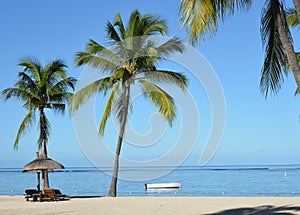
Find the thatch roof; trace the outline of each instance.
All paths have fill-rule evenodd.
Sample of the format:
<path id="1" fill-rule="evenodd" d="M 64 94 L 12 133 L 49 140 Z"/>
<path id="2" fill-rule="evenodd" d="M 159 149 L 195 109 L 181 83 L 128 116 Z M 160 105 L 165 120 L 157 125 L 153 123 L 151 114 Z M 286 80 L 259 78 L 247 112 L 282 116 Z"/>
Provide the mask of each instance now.
<path id="1" fill-rule="evenodd" d="M 38 172 L 44 170 L 52 171 L 54 169 L 64 169 L 64 166 L 61 164 L 55 161 L 50 158 L 45 157 L 41 156 L 40 157 L 34 160 L 27 164 L 23 167 L 23 172 Z"/>

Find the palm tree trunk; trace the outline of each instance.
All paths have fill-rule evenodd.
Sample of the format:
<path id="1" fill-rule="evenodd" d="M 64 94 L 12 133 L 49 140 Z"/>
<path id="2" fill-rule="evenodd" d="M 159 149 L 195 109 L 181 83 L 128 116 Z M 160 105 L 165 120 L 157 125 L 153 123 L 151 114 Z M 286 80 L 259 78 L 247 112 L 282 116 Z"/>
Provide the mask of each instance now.
<path id="1" fill-rule="evenodd" d="M 125 96 L 124 107 L 124 111 L 121 122 L 118 140 L 116 149 L 116 153 L 115 157 L 113 174 L 109 191 L 108 196 L 111 197 L 116 197 L 117 191 L 117 185 L 119 166 L 119 157 L 121 149 L 125 128 L 127 121 L 128 111 L 129 107 L 130 89 L 130 85 L 127 80 L 125 84 Z"/>
<path id="2" fill-rule="evenodd" d="M 45 129 L 45 120 L 44 109 L 42 106 L 40 109 L 40 132 L 42 136 L 42 144 L 41 148 L 42 152 L 40 156 L 48 157 L 47 156 L 47 150 L 46 145 L 45 132 L 44 127 Z M 42 171 L 42 189 L 47 188 L 49 188 L 49 185 L 48 172 L 49 171 L 46 170 Z"/>
<path id="3" fill-rule="evenodd" d="M 49 188 L 48 170 L 43 170 L 42 173 L 42 189 L 47 188 Z M 46 145 L 45 141 L 43 138 L 42 145 L 42 152 L 41 156 L 47 157 Z M 44 154 L 45 152 L 46 154 Z"/>
<path id="4" fill-rule="evenodd" d="M 276 18 L 275 19 L 276 24 L 282 43 L 286 53 L 289 65 L 294 76 L 295 81 L 299 89 L 300 89 L 300 69 L 296 54 L 292 43 L 286 32 L 286 28 L 281 15 L 281 11 L 279 7 L 279 2 L 276 6 L 278 7 L 273 7 L 273 11 L 275 15 Z"/>
<path id="5" fill-rule="evenodd" d="M 298 20 L 300 24 L 300 0 L 293 0 L 297 14 Z"/>

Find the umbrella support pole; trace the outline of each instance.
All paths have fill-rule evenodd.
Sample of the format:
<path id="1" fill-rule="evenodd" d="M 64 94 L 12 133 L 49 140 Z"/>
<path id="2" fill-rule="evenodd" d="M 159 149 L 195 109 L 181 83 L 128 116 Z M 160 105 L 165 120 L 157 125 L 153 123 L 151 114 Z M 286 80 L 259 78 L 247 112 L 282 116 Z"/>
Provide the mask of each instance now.
<path id="1" fill-rule="evenodd" d="M 42 188 L 44 189 L 45 188 L 49 188 L 48 172 L 47 170 L 43 170 L 42 173 Z"/>
<path id="2" fill-rule="evenodd" d="M 38 182 L 37 187 L 38 192 L 40 192 L 40 172 L 37 172 L 37 178 Z"/>
<path id="3" fill-rule="evenodd" d="M 37 189 L 39 193 L 40 191 L 40 172 L 37 172 L 37 182 L 38 180 Z M 39 152 L 36 152 L 36 159 L 40 158 L 39 157 Z"/>

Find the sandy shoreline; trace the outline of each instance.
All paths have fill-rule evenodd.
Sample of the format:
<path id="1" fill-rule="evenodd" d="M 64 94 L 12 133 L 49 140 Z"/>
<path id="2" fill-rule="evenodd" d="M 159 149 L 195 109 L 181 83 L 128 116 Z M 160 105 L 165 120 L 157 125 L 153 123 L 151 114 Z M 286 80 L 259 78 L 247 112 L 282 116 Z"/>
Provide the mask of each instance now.
<path id="1" fill-rule="evenodd" d="M 179 197 L 124 197 L 110 198 L 106 197 L 88 198 L 73 198 L 69 201 L 51 202 L 26 202 L 23 196 L 0 196 L 0 215 L 13 215 L 26 214 L 30 215 L 73 214 L 77 215 L 82 214 L 88 215 L 89 214 L 162 214 L 208 214 L 215 215 L 220 214 L 224 215 L 245 214 L 300 214 L 300 197 Z"/>

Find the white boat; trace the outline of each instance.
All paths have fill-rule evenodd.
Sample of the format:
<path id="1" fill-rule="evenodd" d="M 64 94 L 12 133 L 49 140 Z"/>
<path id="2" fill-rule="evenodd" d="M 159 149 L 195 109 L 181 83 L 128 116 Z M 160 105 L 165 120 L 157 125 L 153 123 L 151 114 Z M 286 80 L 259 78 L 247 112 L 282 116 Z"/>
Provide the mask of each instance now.
<path id="1" fill-rule="evenodd" d="M 181 187 L 181 183 L 175 182 L 171 183 L 157 183 L 145 184 L 145 188 L 146 190 L 149 189 L 179 189 Z"/>

